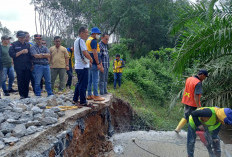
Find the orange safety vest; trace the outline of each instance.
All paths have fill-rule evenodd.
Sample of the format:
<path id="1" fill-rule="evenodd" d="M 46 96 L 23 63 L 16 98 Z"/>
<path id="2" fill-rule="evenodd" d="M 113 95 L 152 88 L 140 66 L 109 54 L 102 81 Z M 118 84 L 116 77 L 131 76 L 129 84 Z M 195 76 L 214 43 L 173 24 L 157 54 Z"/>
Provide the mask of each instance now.
<path id="1" fill-rule="evenodd" d="M 201 81 L 198 78 L 194 77 L 191 77 L 187 78 L 185 86 L 184 95 L 183 93 L 182 103 L 188 105 L 188 106 L 197 107 L 197 105 L 194 98 L 195 88 L 195 86 Z M 199 105 L 201 106 L 200 100 L 201 94 L 199 96 Z"/>

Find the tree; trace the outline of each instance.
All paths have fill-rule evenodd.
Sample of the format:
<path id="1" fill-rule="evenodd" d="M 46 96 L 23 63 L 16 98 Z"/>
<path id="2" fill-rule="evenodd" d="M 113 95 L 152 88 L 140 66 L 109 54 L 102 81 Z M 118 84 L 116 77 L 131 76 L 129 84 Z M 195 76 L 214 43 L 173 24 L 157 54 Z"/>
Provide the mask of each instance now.
<path id="1" fill-rule="evenodd" d="M 0 23 L 0 34 L 2 35 L 6 35 L 10 36 L 11 35 L 11 31 L 6 27 L 2 26 L 1 21 Z"/>
<path id="2" fill-rule="evenodd" d="M 214 4 L 218 1 L 216 0 L 211 0 L 208 6 L 203 3 L 197 4 L 193 4 L 190 6 L 182 8 L 182 13 L 179 17 L 177 21 L 174 22 L 172 29 L 173 33 L 181 33 L 177 45 L 178 55 L 177 59 L 174 65 L 174 70 L 177 74 L 181 74 L 185 73 L 187 68 L 194 68 L 196 72 L 200 68 L 205 68 L 209 69 L 212 78 L 206 79 L 205 84 L 203 102 L 204 104 L 209 105 L 228 106 L 232 99 L 232 84 L 229 82 L 232 78 L 231 72 L 232 72 L 231 64 L 232 54 L 232 45 L 231 41 L 232 31 L 232 16 L 228 7 L 223 4 L 219 7 Z"/>

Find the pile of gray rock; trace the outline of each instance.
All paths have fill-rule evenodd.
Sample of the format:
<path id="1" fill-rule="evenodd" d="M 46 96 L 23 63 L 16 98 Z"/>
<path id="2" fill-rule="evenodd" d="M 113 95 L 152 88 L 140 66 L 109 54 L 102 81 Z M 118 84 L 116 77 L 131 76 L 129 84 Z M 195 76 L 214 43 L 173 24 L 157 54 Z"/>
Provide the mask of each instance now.
<path id="1" fill-rule="evenodd" d="M 19 100 L 4 99 L 0 99 L 0 149 L 3 149 L 7 145 L 12 145 L 19 141 L 21 137 L 33 134 L 37 132 L 42 131 L 47 128 L 58 122 L 58 118 L 64 116 L 65 112 L 60 110 L 59 106 L 73 106 L 72 101 L 71 103 L 73 94 L 71 90 L 70 92 L 63 95 L 46 97 L 36 97 Z M 49 109 L 45 108 L 48 106 L 52 108 Z"/>

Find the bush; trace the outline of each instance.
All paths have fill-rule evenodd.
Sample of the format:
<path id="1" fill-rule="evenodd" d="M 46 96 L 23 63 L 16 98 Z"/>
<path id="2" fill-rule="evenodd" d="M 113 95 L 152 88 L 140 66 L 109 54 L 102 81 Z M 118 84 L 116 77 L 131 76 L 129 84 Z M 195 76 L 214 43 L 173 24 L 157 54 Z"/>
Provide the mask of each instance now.
<path id="1" fill-rule="evenodd" d="M 172 94 L 172 91 L 176 88 L 173 83 L 175 78 L 174 77 L 170 72 L 169 65 L 167 62 L 162 62 L 161 58 L 156 60 L 155 56 L 151 57 L 152 56 L 148 56 L 146 57 L 142 57 L 139 59 L 132 60 L 129 62 L 127 62 L 126 67 L 123 69 L 122 82 L 123 83 L 127 81 L 131 81 L 134 82 L 138 89 L 144 94 L 147 99 L 151 99 L 152 100 L 158 105 L 162 105 L 168 102 L 169 101 Z M 113 70 L 111 65 L 111 69 L 109 71 L 109 82 L 113 82 Z M 170 51 L 170 52 L 166 54 L 171 56 L 171 49 L 166 49 Z M 164 54 L 162 54 L 163 58 L 166 58 Z M 112 66 L 112 61 L 111 64 Z"/>

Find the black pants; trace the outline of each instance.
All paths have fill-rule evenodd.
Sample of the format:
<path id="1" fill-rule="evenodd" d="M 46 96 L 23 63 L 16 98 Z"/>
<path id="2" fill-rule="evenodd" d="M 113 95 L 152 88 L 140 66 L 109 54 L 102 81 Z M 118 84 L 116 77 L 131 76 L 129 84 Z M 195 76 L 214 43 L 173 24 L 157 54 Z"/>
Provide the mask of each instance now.
<path id="1" fill-rule="evenodd" d="M 185 109 L 184 114 L 186 120 L 189 121 L 189 117 L 193 111 L 194 111 L 198 108 L 197 107 L 193 107 L 188 105 L 185 105 Z"/>
<path id="2" fill-rule="evenodd" d="M 67 86 L 71 87 L 72 83 L 73 72 L 71 64 L 71 62 L 69 59 L 69 70 L 67 71 L 66 72 L 68 76 L 68 79 L 66 85 Z"/>
<path id="3" fill-rule="evenodd" d="M 31 77 L 31 71 L 30 69 L 26 69 L 20 70 L 22 69 L 17 69 L 16 72 L 17 76 L 17 80 L 18 88 L 20 96 L 26 98 L 28 97 L 29 89 L 29 84 Z"/>
<path id="4" fill-rule="evenodd" d="M 77 102 L 80 97 L 80 104 L 82 104 L 86 103 L 86 92 L 88 84 L 88 68 L 83 68 L 85 69 L 75 69 L 76 73 L 77 73 L 78 81 L 75 87 L 74 98 L 73 96 L 73 101 Z"/>

